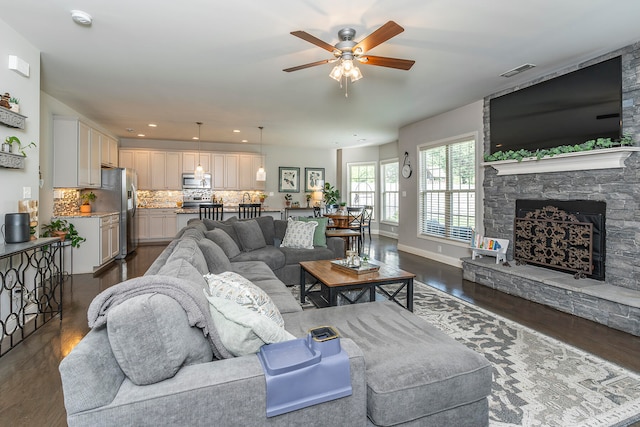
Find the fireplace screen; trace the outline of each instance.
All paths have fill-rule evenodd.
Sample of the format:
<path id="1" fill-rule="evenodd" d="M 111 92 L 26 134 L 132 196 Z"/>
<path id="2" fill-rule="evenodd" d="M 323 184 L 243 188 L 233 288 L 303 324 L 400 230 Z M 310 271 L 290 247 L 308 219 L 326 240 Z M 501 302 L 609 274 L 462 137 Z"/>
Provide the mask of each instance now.
<path id="1" fill-rule="evenodd" d="M 532 263 L 563 271 L 574 272 L 577 278 L 591 275 L 593 267 L 593 224 L 589 222 L 580 222 L 576 215 L 570 214 L 554 206 L 545 206 L 545 207 L 528 212 L 524 216 L 515 219 L 514 257 L 517 262 Z"/>

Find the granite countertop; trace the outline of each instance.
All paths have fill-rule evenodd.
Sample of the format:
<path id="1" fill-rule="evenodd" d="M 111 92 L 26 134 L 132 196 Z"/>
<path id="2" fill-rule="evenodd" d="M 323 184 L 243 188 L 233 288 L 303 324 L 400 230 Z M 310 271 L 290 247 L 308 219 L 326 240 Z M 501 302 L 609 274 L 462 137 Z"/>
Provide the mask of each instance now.
<path id="1" fill-rule="evenodd" d="M 78 212 L 70 213 L 66 213 L 62 215 L 58 215 L 57 218 L 100 218 L 108 216 L 115 214 L 119 214 L 119 212 L 115 211 L 111 212 L 98 212 L 84 213 Z"/>
<path id="2" fill-rule="evenodd" d="M 176 209 L 175 212 L 177 214 L 199 214 L 199 209 L 195 208 L 186 208 L 184 209 Z M 279 212 L 282 210 L 280 209 L 272 208 L 266 207 L 268 208 L 264 208 L 260 211 L 265 212 Z M 223 209 L 223 213 L 238 213 L 237 209 Z"/>

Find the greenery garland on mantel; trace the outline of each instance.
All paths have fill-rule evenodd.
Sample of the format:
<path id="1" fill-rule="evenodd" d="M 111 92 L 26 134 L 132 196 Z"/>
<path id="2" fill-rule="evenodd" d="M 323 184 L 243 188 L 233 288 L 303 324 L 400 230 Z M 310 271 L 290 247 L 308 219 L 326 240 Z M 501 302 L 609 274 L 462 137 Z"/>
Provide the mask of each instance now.
<path id="1" fill-rule="evenodd" d="M 508 160 L 515 160 L 519 162 L 526 158 L 535 158 L 539 160 L 546 157 L 552 157 L 556 155 L 596 150 L 601 149 L 618 147 L 633 146 L 634 144 L 632 137 L 630 135 L 626 135 L 618 141 L 613 140 L 610 138 L 599 138 L 595 140 L 590 140 L 581 144 L 571 145 L 566 145 L 548 149 L 540 149 L 533 152 L 525 149 L 515 151 L 511 150 L 505 152 L 499 151 L 492 154 L 485 154 L 484 158 L 485 162 L 501 161 Z"/>

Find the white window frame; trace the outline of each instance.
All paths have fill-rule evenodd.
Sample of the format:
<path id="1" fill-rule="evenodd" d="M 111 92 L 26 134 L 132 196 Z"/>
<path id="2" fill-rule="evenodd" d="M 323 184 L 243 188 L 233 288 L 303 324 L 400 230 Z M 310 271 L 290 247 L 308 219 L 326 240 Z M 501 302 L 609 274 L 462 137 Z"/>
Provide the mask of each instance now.
<path id="1" fill-rule="evenodd" d="M 347 197 L 346 201 L 348 206 L 362 206 L 369 205 L 373 207 L 373 211 L 375 216 L 376 204 L 376 199 L 378 192 L 377 185 L 377 175 L 378 161 L 368 161 L 366 162 L 355 162 L 347 163 Z M 373 181 L 373 191 L 368 191 L 352 192 L 352 167 L 360 167 L 362 166 L 371 166 L 374 174 Z M 354 200 L 353 193 L 371 193 L 370 203 L 364 202 L 358 198 L 357 204 Z"/>
<path id="2" fill-rule="evenodd" d="M 399 191 L 400 169 L 399 158 L 389 159 L 380 162 L 380 195 L 381 193 L 380 202 L 381 207 L 380 220 L 381 223 L 391 225 L 399 225 L 399 220 L 394 221 L 386 217 L 387 207 L 387 194 L 396 194 L 396 209 L 398 217 L 400 212 Z M 396 183 L 397 187 L 396 191 L 387 191 L 385 166 L 396 163 L 398 173 L 396 177 Z"/>
<path id="3" fill-rule="evenodd" d="M 459 229 L 477 228 L 479 219 L 478 202 L 481 196 L 481 183 L 479 183 L 478 163 L 479 159 L 477 154 L 479 141 L 477 132 L 433 142 L 422 144 L 417 147 L 418 168 L 417 197 L 417 237 L 427 239 L 441 241 L 466 246 L 470 241 L 470 231 L 467 238 L 459 238 Z M 426 232 L 423 228 L 424 222 L 422 209 L 424 196 L 430 192 L 425 187 L 424 174 L 426 167 L 422 154 L 425 151 L 442 147 L 449 147 L 455 144 L 469 141 L 473 141 L 472 163 L 471 167 L 474 174 L 474 184 L 472 189 L 465 190 L 453 189 L 449 177 L 453 177 L 450 163 L 447 164 L 445 190 L 435 191 L 430 193 L 444 193 L 444 203 L 446 204 L 444 234 Z M 469 194 L 467 208 L 474 211 L 462 216 L 472 220 L 470 224 L 463 226 L 456 226 L 452 216 L 454 195 L 458 195 L 462 193 Z"/>

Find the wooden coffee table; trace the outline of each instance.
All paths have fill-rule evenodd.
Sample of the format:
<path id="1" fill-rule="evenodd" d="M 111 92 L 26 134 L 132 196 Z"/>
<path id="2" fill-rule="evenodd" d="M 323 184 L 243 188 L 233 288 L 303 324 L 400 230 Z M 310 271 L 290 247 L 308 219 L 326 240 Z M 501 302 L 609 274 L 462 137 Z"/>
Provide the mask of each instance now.
<path id="1" fill-rule="evenodd" d="M 369 301 L 376 301 L 376 295 L 381 295 L 413 312 L 413 284 L 414 274 L 386 265 L 378 261 L 371 261 L 380 267 L 378 271 L 369 273 L 359 274 L 344 271 L 333 266 L 330 260 L 318 260 L 301 262 L 300 293 L 300 300 L 304 305 L 307 295 L 317 307 L 338 306 L 338 295 L 342 296 L 344 301 L 351 303 L 355 303 L 363 296 L 368 293 Z M 396 298 L 403 289 L 406 291 L 406 304 L 404 305 Z M 306 284 L 307 274 L 317 281 L 312 284 Z M 390 285 L 395 285 L 392 290 L 384 289 Z M 317 292 L 312 289 L 317 286 L 321 287 Z"/>

